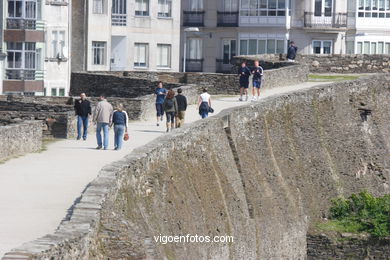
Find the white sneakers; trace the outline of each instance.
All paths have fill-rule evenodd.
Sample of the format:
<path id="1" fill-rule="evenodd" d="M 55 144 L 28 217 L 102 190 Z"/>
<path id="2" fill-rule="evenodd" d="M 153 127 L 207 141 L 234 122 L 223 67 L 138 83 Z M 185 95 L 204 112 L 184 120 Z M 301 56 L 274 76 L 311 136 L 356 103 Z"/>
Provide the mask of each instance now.
<path id="1" fill-rule="evenodd" d="M 253 102 L 257 101 L 257 97 L 255 96 L 253 96 L 251 100 Z"/>

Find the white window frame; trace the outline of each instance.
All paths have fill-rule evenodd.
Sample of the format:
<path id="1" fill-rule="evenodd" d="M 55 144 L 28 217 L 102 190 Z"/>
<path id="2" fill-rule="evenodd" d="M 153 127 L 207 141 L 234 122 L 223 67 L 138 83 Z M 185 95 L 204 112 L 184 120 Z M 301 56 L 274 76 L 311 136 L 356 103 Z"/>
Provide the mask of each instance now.
<path id="1" fill-rule="evenodd" d="M 58 58 L 58 59 L 66 57 L 64 51 L 66 47 L 66 40 L 65 42 L 66 36 L 66 31 L 64 30 L 53 30 L 51 36 L 51 58 Z"/>
<path id="2" fill-rule="evenodd" d="M 148 68 L 149 64 L 149 44 L 147 43 L 135 43 L 134 46 L 134 67 L 137 68 Z M 142 48 L 140 47 L 144 47 L 145 53 L 140 53 L 142 52 Z M 144 58 L 145 62 L 142 62 L 142 55 Z"/>
<path id="3" fill-rule="evenodd" d="M 328 54 L 332 54 L 333 52 L 333 40 L 313 40 L 312 43 L 312 54 L 323 54 L 327 55 Z M 314 50 L 314 42 L 319 42 L 321 43 L 320 48 L 320 53 L 315 53 Z M 324 42 L 328 42 L 332 43 L 330 45 L 330 52 L 328 53 L 324 53 Z"/>
<path id="4" fill-rule="evenodd" d="M 171 62 L 172 48 L 171 44 L 157 44 L 157 54 L 158 52 L 157 59 L 157 67 L 160 68 L 167 68 L 165 69 L 171 68 Z M 163 54 L 162 49 L 165 48 L 167 49 L 167 59 L 165 63 L 163 60 Z"/>
<path id="5" fill-rule="evenodd" d="M 358 0 L 357 5 L 357 17 L 360 18 L 390 18 L 390 0 Z"/>
<path id="6" fill-rule="evenodd" d="M 331 17 L 333 15 L 334 11 L 334 1 L 332 0 L 318 0 L 314 0 L 314 16 L 319 17 Z M 319 16 L 316 12 L 316 3 L 319 3 L 317 2 L 321 2 L 321 11 Z M 326 9 L 329 9 L 329 7 L 326 7 L 325 3 L 329 2 L 330 1 L 331 5 L 330 7 L 330 11 Z"/>
<path id="7" fill-rule="evenodd" d="M 158 0 L 158 18 L 171 18 L 172 16 L 172 0 Z"/>
<path id="8" fill-rule="evenodd" d="M 93 41 L 92 44 L 92 64 L 95 65 L 106 65 L 106 60 L 107 60 L 106 56 L 107 50 L 107 43 L 103 41 Z"/>
<path id="9" fill-rule="evenodd" d="M 239 6 L 240 16 L 245 16 L 278 17 L 284 17 L 288 15 L 287 11 L 289 4 L 289 0 L 240 0 Z M 271 4 L 275 3 L 275 6 L 271 6 Z"/>
<path id="10" fill-rule="evenodd" d="M 222 40 L 222 60 L 223 64 L 230 64 L 231 59 L 235 56 L 236 56 L 237 52 L 237 40 L 233 38 L 225 38 L 223 39 Z M 229 47 L 229 54 L 228 52 L 229 57 L 226 61 L 225 56 L 225 51 L 224 47 L 227 46 Z M 235 43 L 235 48 L 232 48 L 232 44 L 233 40 Z"/>
<path id="11" fill-rule="evenodd" d="M 12 79 L 17 79 L 21 79 L 23 75 L 24 78 L 35 78 L 35 72 L 37 69 L 37 58 L 38 58 L 36 50 L 37 50 L 37 44 L 33 42 L 7 42 L 7 58 L 6 69 L 12 71 L 16 71 L 16 76 L 12 76 Z M 16 66 L 15 52 L 20 54 L 20 65 Z M 11 47 L 11 44 L 20 44 L 21 49 Z M 13 53 L 12 65 L 10 66 L 9 58 L 11 53 Z M 27 72 L 32 73 L 28 75 L 30 76 L 26 76 L 27 74 L 22 74 L 23 71 L 25 73 Z"/>
<path id="12" fill-rule="evenodd" d="M 260 37 L 262 38 L 241 38 L 239 42 L 240 42 L 240 45 L 238 49 L 239 51 L 239 55 L 249 55 L 266 54 L 277 54 L 281 53 L 285 55 L 286 51 L 287 40 L 279 37 L 271 38 L 266 38 Z M 250 46 L 250 41 L 256 41 L 256 51 L 255 53 L 251 53 L 249 52 Z M 242 41 L 246 41 L 247 46 L 246 47 L 246 54 L 245 53 L 241 53 L 241 49 Z M 259 43 L 265 41 L 265 46 L 264 53 L 260 51 Z M 278 43 L 280 44 L 281 41 L 283 41 L 283 50 L 282 52 L 278 52 Z M 272 40 L 275 44 L 272 52 L 269 52 L 270 46 L 269 46 Z"/>
<path id="13" fill-rule="evenodd" d="M 150 0 L 135 0 L 135 16 L 140 16 L 145 17 L 150 16 Z M 144 11 L 142 7 L 145 5 L 146 5 L 146 9 Z"/>
<path id="14" fill-rule="evenodd" d="M 108 0 L 93 0 L 92 7 L 92 13 L 95 14 L 106 14 L 106 1 Z"/>

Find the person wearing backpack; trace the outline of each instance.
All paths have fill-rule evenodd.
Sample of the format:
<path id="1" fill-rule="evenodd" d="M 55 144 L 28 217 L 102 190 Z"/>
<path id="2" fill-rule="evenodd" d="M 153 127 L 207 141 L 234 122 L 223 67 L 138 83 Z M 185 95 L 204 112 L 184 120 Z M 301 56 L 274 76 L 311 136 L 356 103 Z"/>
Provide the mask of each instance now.
<path id="1" fill-rule="evenodd" d="M 126 112 L 124 109 L 122 104 L 119 104 L 116 109 L 113 113 L 112 118 L 112 122 L 110 126 L 114 125 L 114 144 L 115 150 L 120 150 L 122 147 L 123 143 L 124 133 L 127 133 L 128 125 L 128 116 Z"/>
<path id="2" fill-rule="evenodd" d="M 175 118 L 178 113 L 178 106 L 177 101 L 175 97 L 175 93 L 172 89 L 170 90 L 169 90 L 163 104 L 163 108 L 165 112 L 167 121 L 166 125 L 167 127 L 166 133 L 167 132 L 171 131 L 174 126 L 175 120 Z"/>

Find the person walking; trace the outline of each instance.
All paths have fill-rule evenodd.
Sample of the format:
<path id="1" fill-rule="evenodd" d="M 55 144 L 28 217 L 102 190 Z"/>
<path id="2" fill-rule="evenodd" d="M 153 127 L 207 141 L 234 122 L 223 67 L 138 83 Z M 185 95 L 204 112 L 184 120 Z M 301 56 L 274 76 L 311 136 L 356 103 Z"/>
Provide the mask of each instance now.
<path id="1" fill-rule="evenodd" d="M 128 129 L 128 115 L 124 108 L 122 104 L 118 104 L 112 115 L 112 121 L 110 125 L 111 128 L 113 124 L 114 126 L 114 146 L 115 150 L 120 150 L 122 147 L 123 143 L 124 133 L 127 133 Z"/>
<path id="2" fill-rule="evenodd" d="M 87 138 L 88 129 L 89 117 L 92 113 L 91 112 L 91 106 L 90 101 L 86 100 L 86 96 L 85 92 L 80 94 L 80 99 L 76 100 L 74 106 L 75 112 L 77 116 L 77 140 L 80 140 L 82 135 L 84 142 Z M 83 127 L 83 132 L 82 130 Z"/>
<path id="3" fill-rule="evenodd" d="M 162 123 L 163 119 L 164 112 L 163 105 L 164 101 L 167 94 L 167 90 L 163 87 L 163 83 L 159 81 L 157 89 L 155 90 L 156 100 L 155 104 L 157 113 L 157 126 L 159 126 L 159 122 L 161 121 Z"/>
<path id="4" fill-rule="evenodd" d="M 167 129 L 166 132 L 167 132 L 171 131 L 174 126 L 175 120 L 175 118 L 178 112 L 178 105 L 175 97 L 175 93 L 172 89 L 170 90 L 169 90 L 163 104 L 163 108 L 165 112 L 166 116 L 166 121 L 167 119 L 166 125 Z"/>
<path id="5" fill-rule="evenodd" d="M 256 101 L 259 97 L 260 99 L 260 88 L 262 87 L 263 75 L 263 68 L 259 65 L 259 61 L 257 60 L 255 61 L 254 62 L 254 66 L 252 70 L 253 78 L 252 77 L 253 82 L 252 95 L 252 101 Z M 257 93 L 257 97 L 256 95 Z"/>
<path id="6" fill-rule="evenodd" d="M 106 101 L 105 95 L 101 94 L 99 98 L 99 101 L 95 109 L 93 116 L 93 122 L 97 124 L 96 131 L 96 135 L 98 146 L 96 149 L 100 149 L 104 148 L 104 150 L 108 150 L 109 136 L 109 126 L 112 121 L 113 108 L 111 104 Z M 104 139 L 102 140 L 101 131 L 103 130 Z"/>
<path id="7" fill-rule="evenodd" d="M 178 94 L 176 97 L 176 99 L 178 107 L 178 112 L 176 118 L 176 128 L 179 128 L 184 125 L 185 118 L 185 114 L 187 107 L 187 99 L 182 93 L 182 89 L 180 88 L 177 90 Z"/>
<path id="8" fill-rule="evenodd" d="M 242 62 L 241 67 L 238 72 L 239 77 L 240 95 L 239 101 L 243 101 L 243 93 L 246 96 L 245 101 L 248 101 L 248 96 L 249 78 L 251 74 L 251 73 L 250 69 L 246 66 L 246 62 Z"/>
<path id="9" fill-rule="evenodd" d="M 199 111 L 200 116 L 201 114 L 202 119 L 207 118 L 211 107 L 211 97 L 209 93 L 208 95 L 207 88 L 203 88 L 203 93 L 199 96 L 197 109 L 198 107 Z"/>
<path id="10" fill-rule="evenodd" d="M 287 52 L 287 58 L 289 62 L 295 62 L 296 54 L 298 49 L 295 45 L 294 41 L 291 41 Z"/>

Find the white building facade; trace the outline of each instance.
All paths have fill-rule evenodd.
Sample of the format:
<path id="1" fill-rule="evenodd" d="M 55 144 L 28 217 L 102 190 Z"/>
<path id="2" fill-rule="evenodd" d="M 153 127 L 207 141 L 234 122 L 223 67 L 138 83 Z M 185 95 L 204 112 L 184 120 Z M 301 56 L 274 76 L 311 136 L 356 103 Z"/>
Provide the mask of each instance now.
<path id="1" fill-rule="evenodd" d="M 73 56 L 72 71 L 127 71 L 131 70 L 164 71 L 179 71 L 180 27 L 180 1 L 169 0 L 82 0 L 74 4 L 73 9 L 76 13 L 73 18 L 74 23 Z"/>
<path id="2" fill-rule="evenodd" d="M 286 53 L 289 41 L 294 41 L 298 47 L 301 54 L 364 54 L 390 54 L 390 0 L 239 0 L 182 0 L 182 46 L 184 45 L 184 29 L 190 27 L 198 27 L 201 33 L 187 33 L 186 71 L 230 72 L 230 59 L 236 55 L 273 54 Z M 181 53 L 182 57 L 184 51 L 182 47 Z"/>
<path id="3" fill-rule="evenodd" d="M 3 23 L 4 35 L 2 43 L 3 49 L 7 56 L 5 66 L 5 70 L 3 82 L 3 93 L 17 93 L 27 95 L 32 95 L 65 96 L 69 93 L 70 77 L 70 41 L 71 3 L 67 0 L 53 0 L 49 1 L 37 0 L 3 0 Z"/>

